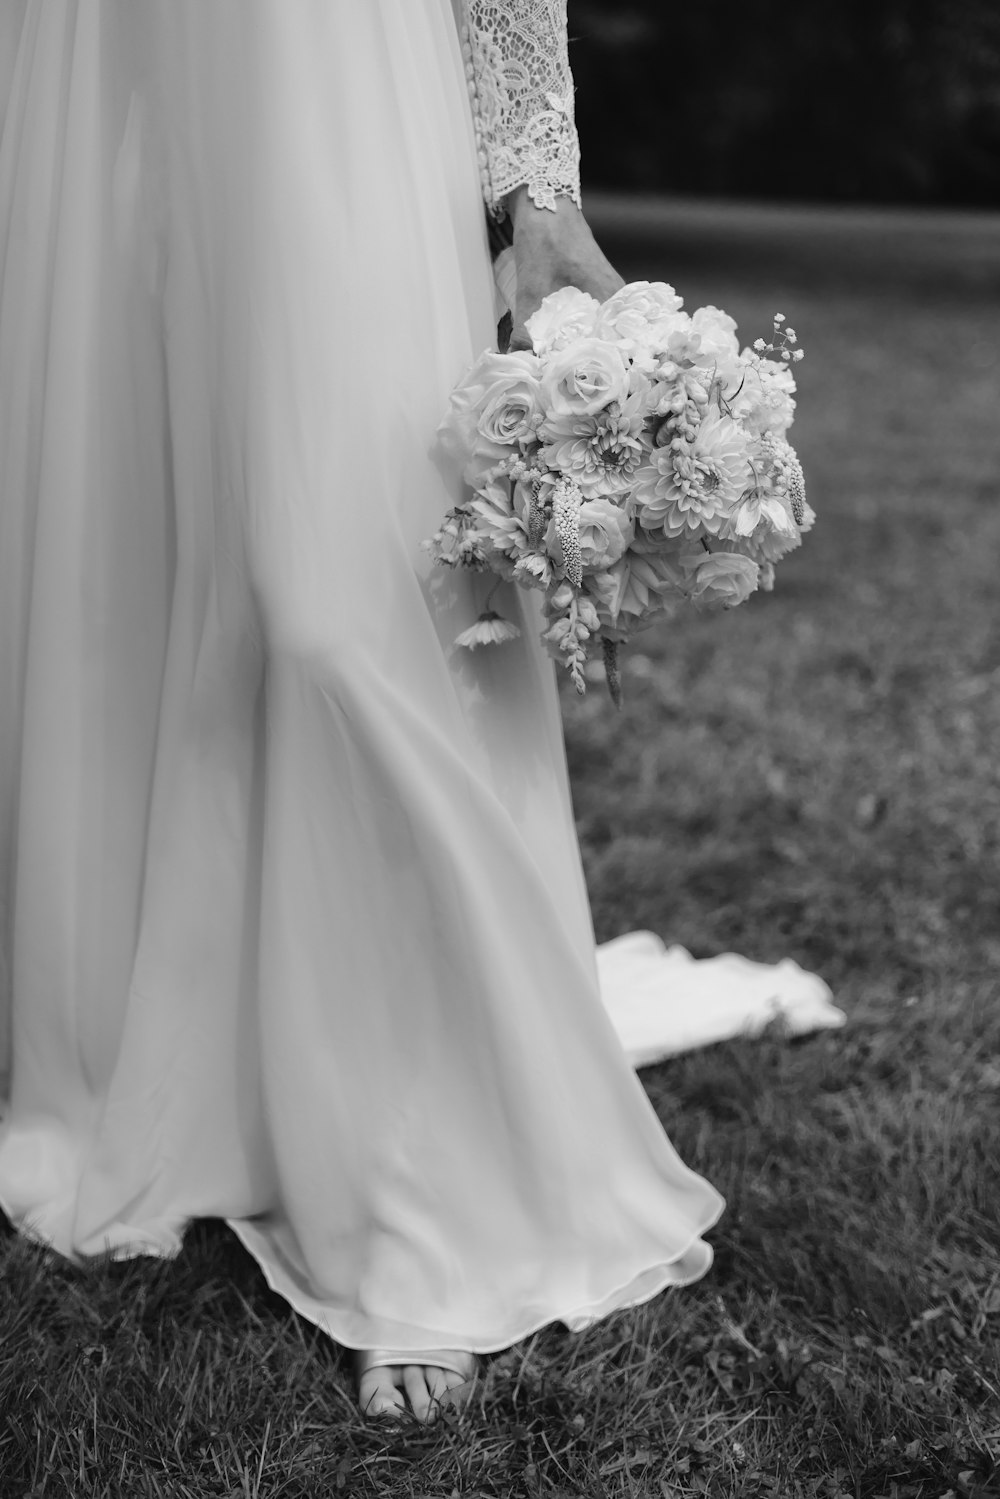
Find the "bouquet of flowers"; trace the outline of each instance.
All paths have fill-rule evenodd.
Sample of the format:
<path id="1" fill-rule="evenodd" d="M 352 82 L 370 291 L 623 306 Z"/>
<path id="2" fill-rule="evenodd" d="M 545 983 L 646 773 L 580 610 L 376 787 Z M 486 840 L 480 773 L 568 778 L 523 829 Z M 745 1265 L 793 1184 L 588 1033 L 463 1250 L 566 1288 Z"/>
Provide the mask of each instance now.
<path id="1" fill-rule="evenodd" d="M 792 363 L 802 357 L 794 331 L 776 313 L 773 336 L 740 352 L 733 318 L 711 305 L 686 314 L 672 286 L 635 281 L 602 303 L 571 286 L 548 296 L 527 324 L 533 351 L 483 354 L 453 393 L 439 437 L 471 491 L 426 544 L 437 563 L 485 571 L 543 594 L 544 642 L 583 693 L 587 658 L 600 642 L 612 698 L 620 703 L 618 646 L 686 600 L 697 609 L 732 608 L 758 588 L 772 588 L 775 563 L 795 546 L 813 523 L 800 464 L 785 436 L 794 412 Z M 494 588 L 478 621 L 455 642 L 469 648 L 514 638 L 519 630 L 490 607 Z"/>

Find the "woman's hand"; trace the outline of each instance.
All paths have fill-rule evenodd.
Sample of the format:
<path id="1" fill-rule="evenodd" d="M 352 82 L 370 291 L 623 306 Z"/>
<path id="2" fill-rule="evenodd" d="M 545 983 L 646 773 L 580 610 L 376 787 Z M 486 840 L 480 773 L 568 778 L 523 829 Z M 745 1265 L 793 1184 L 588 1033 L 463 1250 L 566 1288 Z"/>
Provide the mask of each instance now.
<path id="1" fill-rule="evenodd" d="M 510 350 L 530 350 L 532 346 L 525 325 L 528 318 L 537 310 L 545 296 L 567 285 L 573 285 L 603 302 L 625 283 L 600 250 L 580 209 L 567 197 L 557 197 L 555 211 L 536 207 L 523 186 L 515 190 L 506 202 L 512 225 L 517 285 Z"/>

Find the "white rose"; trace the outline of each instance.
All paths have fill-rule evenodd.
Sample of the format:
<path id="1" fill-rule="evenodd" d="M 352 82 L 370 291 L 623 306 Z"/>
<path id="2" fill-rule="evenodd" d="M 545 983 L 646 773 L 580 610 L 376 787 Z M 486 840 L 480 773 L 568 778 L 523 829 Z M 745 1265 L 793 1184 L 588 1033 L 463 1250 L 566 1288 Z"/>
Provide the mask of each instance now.
<path id="1" fill-rule="evenodd" d="M 602 304 L 600 311 L 601 322 L 613 327 L 621 318 L 639 315 L 647 322 L 655 322 L 674 313 L 682 307 L 683 301 L 669 284 L 660 282 L 636 281 L 623 286 Z"/>
<path id="2" fill-rule="evenodd" d="M 539 308 L 526 322 L 526 328 L 536 353 L 542 355 L 564 348 L 582 338 L 591 336 L 596 325 L 600 305 L 595 298 L 575 287 L 567 286 L 545 297 Z"/>
<path id="3" fill-rule="evenodd" d="M 448 413 L 438 430 L 438 438 L 445 452 L 463 468 L 481 469 L 494 463 L 523 437 L 531 437 L 531 419 L 540 414 L 540 360 L 527 350 L 503 355 L 489 350 L 483 353 L 451 395 Z"/>
<path id="4" fill-rule="evenodd" d="M 617 347 L 599 338 L 583 338 L 565 349 L 551 355 L 545 363 L 542 381 L 542 398 L 547 414 L 557 417 L 593 415 L 615 401 L 624 404 L 629 392 L 629 371 L 623 354 Z"/>
<path id="5" fill-rule="evenodd" d="M 700 337 L 702 350 L 720 362 L 737 360 L 739 353 L 739 346 L 736 334 L 737 323 L 730 315 L 710 304 L 697 309 L 691 316 L 691 330 Z"/>
<path id="6" fill-rule="evenodd" d="M 487 442 L 510 446 L 531 440 L 541 414 L 541 390 L 535 355 L 522 353 L 495 356 L 505 364 L 497 368 L 494 383 L 489 387 L 482 405 L 477 423 L 479 433 Z"/>
<path id="7" fill-rule="evenodd" d="M 664 347 L 671 331 L 680 323 L 687 323 L 686 315 L 680 312 L 682 300 L 667 283 L 632 282 L 620 289 L 602 305 L 596 331 L 601 335 L 620 343 L 642 368 L 652 368 L 655 363 L 651 355 Z"/>
<path id="8" fill-rule="evenodd" d="M 620 559 L 632 541 L 634 534 L 634 522 L 622 507 L 603 497 L 586 501 L 580 506 L 579 515 L 580 544 L 583 570 L 590 572 L 608 568 Z"/>
<path id="9" fill-rule="evenodd" d="M 715 607 L 732 608 L 742 603 L 758 586 L 759 566 L 749 558 L 734 552 L 701 553 L 681 556 L 679 560 L 688 580 L 688 596 L 697 607 Z"/>

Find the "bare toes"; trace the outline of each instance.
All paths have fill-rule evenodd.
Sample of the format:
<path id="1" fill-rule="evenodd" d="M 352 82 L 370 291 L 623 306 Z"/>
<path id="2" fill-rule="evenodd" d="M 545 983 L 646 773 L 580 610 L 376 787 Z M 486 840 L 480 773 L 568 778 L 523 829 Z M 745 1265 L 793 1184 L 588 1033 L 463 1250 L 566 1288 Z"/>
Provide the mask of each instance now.
<path id="1" fill-rule="evenodd" d="M 446 1377 L 446 1372 L 443 1368 L 428 1365 L 424 1367 L 424 1374 L 429 1394 L 432 1399 L 438 1399 L 447 1390 Z"/>
<path id="2" fill-rule="evenodd" d="M 424 1373 L 431 1403 L 431 1412 L 428 1419 L 433 1420 L 436 1415 L 445 1410 L 461 1408 L 467 1403 L 473 1389 L 473 1380 L 449 1369 L 433 1366 L 429 1366 L 424 1369 Z"/>
<path id="3" fill-rule="evenodd" d="M 361 1378 L 359 1389 L 359 1405 L 363 1415 L 375 1417 L 385 1417 L 396 1420 L 402 1419 L 406 1413 L 405 1401 L 394 1377 L 399 1375 L 399 1370 L 389 1366 L 384 1366 L 368 1370 Z"/>
<path id="4" fill-rule="evenodd" d="M 432 1402 L 426 1376 L 427 1370 L 422 1365 L 406 1365 L 403 1370 L 403 1385 L 413 1413 L 417 1420 L 425 1423 L 432 1418 Z"/>
<path id="5" fill-rule="evenodd" d="M 442 1371 L 444 1376 L 445 1386 L 443 1395 L 439 1397 L 442 1406 L 454 1408 L 463 1406 L 469 1402 L 474 1386 L 474 1378 L 447 1369 Z"/>

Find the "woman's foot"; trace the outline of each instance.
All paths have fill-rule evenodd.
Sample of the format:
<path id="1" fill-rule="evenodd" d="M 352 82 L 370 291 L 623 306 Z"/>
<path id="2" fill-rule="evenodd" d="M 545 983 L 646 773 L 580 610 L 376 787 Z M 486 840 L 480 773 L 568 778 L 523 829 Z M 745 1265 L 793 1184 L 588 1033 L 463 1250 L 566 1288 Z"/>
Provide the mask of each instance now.
<path id="1" fill-rule="evenodd" d="M 455 1350 L 407 1351 L 368 1350 L 356 1353 L 360 1409 L 364 1415 L 400 1419 L 411 1413 L 419 1422 L 432 1422 L 444 1408 L 464 1405 L 470 1396 L 478 1362 L 473 1354 Z"/>

